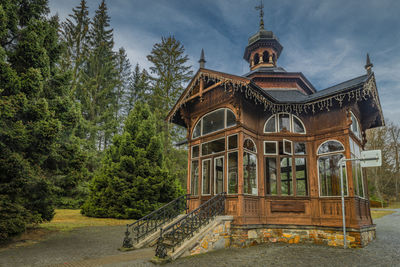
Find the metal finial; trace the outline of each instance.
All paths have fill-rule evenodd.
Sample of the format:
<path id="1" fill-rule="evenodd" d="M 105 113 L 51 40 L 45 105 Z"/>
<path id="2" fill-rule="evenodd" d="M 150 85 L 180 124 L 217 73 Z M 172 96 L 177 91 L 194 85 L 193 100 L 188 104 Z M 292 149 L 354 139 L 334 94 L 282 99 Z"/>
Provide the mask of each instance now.
<path id="1" fill-rule="evenodd" d="M 373 63 L 372 65 L 368 52 L 367 55 L 365 68 L 367 71 L 368 76 L 370 73 L 371 75 L 371 68 L 373 67 Z"/>
<path id="2" fill-rule="evenodd" d="M 260 0 L 260 5 L 255 7 L 256 10 L 260 10 L 260 30 L 263 29 L 264 29 L 264 23 L 263 19 L 264 13 L 263 9 L 264 7 L 263 2 L 264 1 Z"/>
<path id="3" fill-rule="evenodd" d="M 200 68 L 205 68 L 205 62 L 206 62 L 204 54 L 204 50 L 202 48 L 201 53 L 200 60 L 198 61 L 200 64 Z"/>

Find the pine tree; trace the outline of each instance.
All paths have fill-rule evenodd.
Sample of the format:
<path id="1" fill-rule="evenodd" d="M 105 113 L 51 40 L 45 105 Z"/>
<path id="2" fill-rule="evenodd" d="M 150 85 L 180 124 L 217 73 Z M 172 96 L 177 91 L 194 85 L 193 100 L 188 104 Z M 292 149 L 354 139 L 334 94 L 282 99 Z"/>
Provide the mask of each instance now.
<path id="1" fill-rule="evenodd" d="M 80 79 L 83 66 L 87 58 L 88 50 L 88 37 L 90 21 L 88 8 L 86 0 L 81 0 L 80 5 L 72 9 L 73 13 L 69 15 L 65 22 L 62 23 L 62 32 L 61 37 L 65 46 L 65 50 L 63 54 L 61 67 L 63 71 L 72 71 L 71 94 L 75 94 L 76 88 Z"/>
<path id="2" fill-rule="evenodd" d="M 44 164 L 48 157 L 54 151 L 54 144 L 58 137 L 61 129 L 61 122 L 56 118 L 46 97 L 48 91 L 49 81 L 53 80 L 53 71 L 58 55 L 56 18 L 49 21 L 46 17 L 48 10 L 47 1 L 43 0 L 33 1 L 21 1 L 1 0 L 0 5 L 0 157 L 0 241 L 24 231 L 27 224 L 51 219 L 54 215 L 52 186 L 45 177 Z"/>
<path id="3" fill-rule="evenodd" d="M 119 82 L 115 54 L 112 49 L 114 45 L 113 36 L 113 30 L 109 28 L 110 17 L 108 16 L 106 4 L 103 0 L 97 10 L 90 27 L 89 34 L 89 44 L 90 48 L 89 55 L 82 74 L 81 88 L 78 97 L 82 105 L 82 109 L 84 117 L 89 123 L 89 142 L 93 148 L 97 146 L 98 150 L 102 150 L 110 144 L 112 137 L 117 131 L 118 126 L 115 120 L 116 100 L 115 88 Z"/>
<path id="4" fill-rule="evenodd" d="M 133 108 L 136 102 L 149 102 L 149 92 L 150 88 L 149 81 L 149 76 L 145 69 L 141 70 L 139 64 L 137 64 L 132 72 L 129 80 L 129 84 L 125 92 L 124 97 L 124 106 L 123 110 L 124 114 L 128 115 Z"/>
<path id="5" fill-rule="evenodd" d="M 91 190 L 88 199 L 82 207 L 82 213 L 88 216 L 99 217 L 132 218 L 139 218 L 147 214 L 183 193 L 183 191 L 175 177 L 169 173 L 166 167 L 162 152 L 161 138 L 156 129 L 156 119 L 147 104 L 136 102 L 135 107 L 129 115 L 125 123 L 123 134 L 114 136 L 113 144 L 106 151 L 102 167 L 91 183 Z"/>
<path id="6" fill-rule="evenodd" d="M 126 52 L 124 48 L 119 48 L 118 54 L 116 58 L 117 62 L 118 78 L 119 82 L 115 89 L 116 102 L 115 105 L 115 119 L 118 124 L 118 132 L 120 133 L 122 128 L 121 128 L 124 117 L 124 96 L 129 89 L 132 72 L 131 74 L 131 65 L 127 57 Z"/>

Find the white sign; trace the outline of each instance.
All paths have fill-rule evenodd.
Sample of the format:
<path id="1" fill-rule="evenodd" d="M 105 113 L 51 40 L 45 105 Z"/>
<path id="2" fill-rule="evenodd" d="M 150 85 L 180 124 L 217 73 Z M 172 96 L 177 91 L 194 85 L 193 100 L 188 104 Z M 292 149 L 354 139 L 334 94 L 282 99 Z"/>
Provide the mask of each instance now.
<path id="1" fill-rule="evenodd" d="M 362 151 L 360 161 L 361 167 L 380 167 L 382 164 L 382 157 L 381 150 L 369 150 L 365 151 Z"/>

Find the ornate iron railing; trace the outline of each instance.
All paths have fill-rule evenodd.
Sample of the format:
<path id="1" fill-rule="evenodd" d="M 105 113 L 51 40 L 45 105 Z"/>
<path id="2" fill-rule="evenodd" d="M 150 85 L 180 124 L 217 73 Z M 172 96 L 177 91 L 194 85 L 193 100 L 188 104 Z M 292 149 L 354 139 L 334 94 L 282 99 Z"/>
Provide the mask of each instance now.
<path id="1" fill-rule="evenodd" d="M 223 214 L 225 210 L 225 201 L 226 193 L 224 192 L 213 197 L 196 209 L 189 213 L 173 224 L 165 228 L 160 230 L 160 236 L 157 242 L 156 253 L 155 255 L 160 258 L 165 258 L 168 254 L 167 255 L 168 250 L 174 251 L 177 246 L 181 244 L 186 239 L 193 236 L 196 231 L 210 222 L 213 217 Z"/>
<path id="2" fill-rule="evenodd" d="M 177 198 L 158 209 L 143 217 L 136 221 L 131 224 L 127 224 L 125 235 L 123 242 L 123 248 L 133 248 L 133 243 L 137 243 L 144 238 L 158 229 L 163 225 L 174 218 L 180 214 L 184 211 L 187 213 L 187 200 L 189 195 L 184 195 Z M 129 236 L 132 234 L 132 237 Z"/>

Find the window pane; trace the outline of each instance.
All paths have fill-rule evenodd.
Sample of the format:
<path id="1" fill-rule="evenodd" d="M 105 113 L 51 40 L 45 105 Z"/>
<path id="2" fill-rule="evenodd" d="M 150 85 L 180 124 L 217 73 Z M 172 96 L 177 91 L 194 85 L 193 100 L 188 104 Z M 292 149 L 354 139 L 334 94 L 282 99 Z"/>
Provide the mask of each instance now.
<path id="1" fill-rule="evenodd" d="M 281 175 L 280 173 L 281 181 L 281 195 L 293 195 L 292 176 L 292 159 L 288 157 L 283 157 L 285 158 L 281 158 L 280 167 Z"/>
<path id="2" fill-rule="evenodd" d="M 276 158 L 265 158 L 266 181 L 266 187 L 268 196 L 269 195 L 276 195 L 277 193 L 277 179 Z"/>
<path id="3" fill-rule="evenodd" d="M 236 125 L 236 118 L 234 114 L 231 110 L 227 109 L 226 108 L 227 116 L 227 127 L 230 127 Z"/>
<path id="4" fill-rule="evenodd" d="M 225 138 L 221 138 L 207 143 L 202 144 L 202 156 L 207 155 L 224 151 L 225 149 Z"/>
<path id="5" fill-rule="evenodd" d="M 284 154 L 288 155 L 292 155 L 292 142 L 288 140 L 283 140 L 284 149 L 283 153 L 284 151 Z"/>
<path id="6" fill-rule="evenodd" d="M 308 195 L 307 184 L 307 177 L 306 162 L 306 158 L 295 158 L 296 174 L 296 195 L 299 196 L 304 196 Z"/>
<path id="7" fill-rule="evenodd" d="M 210 194 L 210 190 L 211 174 L 211 160 L 204 160 L 202 163 L 202 194 Z"/>
<path id="8" fill-rule="evenodd" d="M 215 194 L 221 193 L 223 192 L 224 172 L 224 159 L 223 157 L 219 157 L 214 159 L 214 170 L 215 188 Z"/>
<path id="9" fill-rule="evenodd" d="M 256 155 L 246 152 L 244 152 L 243 157 L 243 168 L 244 188 L 244 193 L 246 194 L 250 194 L 257 195 L 257 180 L 256 182 L 257 176 L 256 177 L 257 162 Z"/>
<path id="10" fill-rule="evenodd" d="M 276 117 L 274 114 L 273 116 L 269 118 L 265 126 L 264 131 L 265 132 L 276 132 L 276 124 L 275 119 L 276 121 Z"/>
<path id="11" fill-rule="evenodd" d="M 228 153 L 228 194 L 237 194 L 238 192 L 238 152 L 236 151 L 234 152 Z"/>
<path id="12" fill-rule="evenodd" d="M 290 131 L 290 118 L 289 114 L 285 113 L 283 114 L 279 114 L 279 131 L 283 131 L 281 130 L 286 129 L 288 131 Z"/>
<path id="13" fill-rule="evenodd" d="M 355 135 L 359 138 L 360 138 L 360 131 L 359 127 L 358 122 L 355 116 L 351 113 L 351 117 L 352 123 L 350 128 Z"/>
<path id="14" fill-rule="evenodd" d="M 296 155 L 305 155 L 306 153 L 306 144 L 304 143 L 294 143 L 294 151 Z"/>
<path id="15" fill-rule="evenodd" d="M 199 157 L 199 146 L 197 145 L 195 146 L 193 146 L 192 149 L 192 158 L 196 158 Z"/>
<path id="16" fill-rule="evenodd" d="M 343 146 L 340 142 L 331 140 L 332 141 L 327 141 L 323 143 L 320 147 L 318 151 L 318 154 L 321 154 L 335 152 L 344 151 L 344 147 Z"/>
<path id="17" fill-rule="evenodd" d="M 293 117 L 293 132 L 296 133 L 305 133 L 305 130 L 300 120 L 294 116 Z"/>
<path id="18" fill-rule="evenodd" d="M 195 127 L 193 133 L 193 138 L 196 138 L 200 136 L 201 134 L 201 120 L 200 120 Z"/>
<path id="19" fill-rule="evenodd" d="M 244 148 L 254 152 L 256 152 L 256 148 L 254 142 L 250 139 L 246 139 L 244 142 L 243 148 L 244 146 Z"/>
<path id="20" fill-rule="evenodd" d="M 203 135 L 213 132 L 223 129 L 224 129 L 224 125 L 225 109 L 221 109 L 204 116 L 202 120 L 203 120 Z"/>
<path id="21" fill-rule="evenodd" d="M 267 154 L 272 154 L 276 155 L 277 153 L 277 142 L 275 141 L 265 141 L 264 144 L 264 153 Z"/>
<path id="22" fill-rule="evenodd" d="M 364 197 L 365 196 L 364 191 L 364 185 L 363 180 L 362 169 L 360 163 L 361 162 L 357 162 L 357 171 L 358 185 L 359 191 L 358 189 L 359 195 L 360 197 Z"/>
<path id="23" fill-rule="evenodd" d="M 191 195 L 198 195 L 198 187 L 199 169 L 199 162 L 197 161 L 192 161 L 191 170 Z"/>
<path id="24" fill-rule="evenodd" d="M 359 162 L 353 161 L 352 162 L 352 174 L 354 190 L 354 194 L 357 196 L 364 197 L 363 178 L 362 174 L 362 170 Z"/>
<path id="25" fill-rule="evenodd" d="M 238 140 L 238 136 L 236 135 L 231 135 L 233 136 L 229 136 L 228 139 L 228 149 L 235 149 L 239 146 L 237 146 Z"/>
<path id="26" fill-rule="evenodd" d="M 341 194 L 340 180 L 340 176 L 338 164 L 339 160 L 344 156 L 340 154 L 325 156 L 318 158 L 319 170 L 320 192 L 320 196 L 340 196 Z M 347 183 L 346 168 L 343 168 L 343 176 L 344 190 L 344 194 L 347 195 Z"/>

